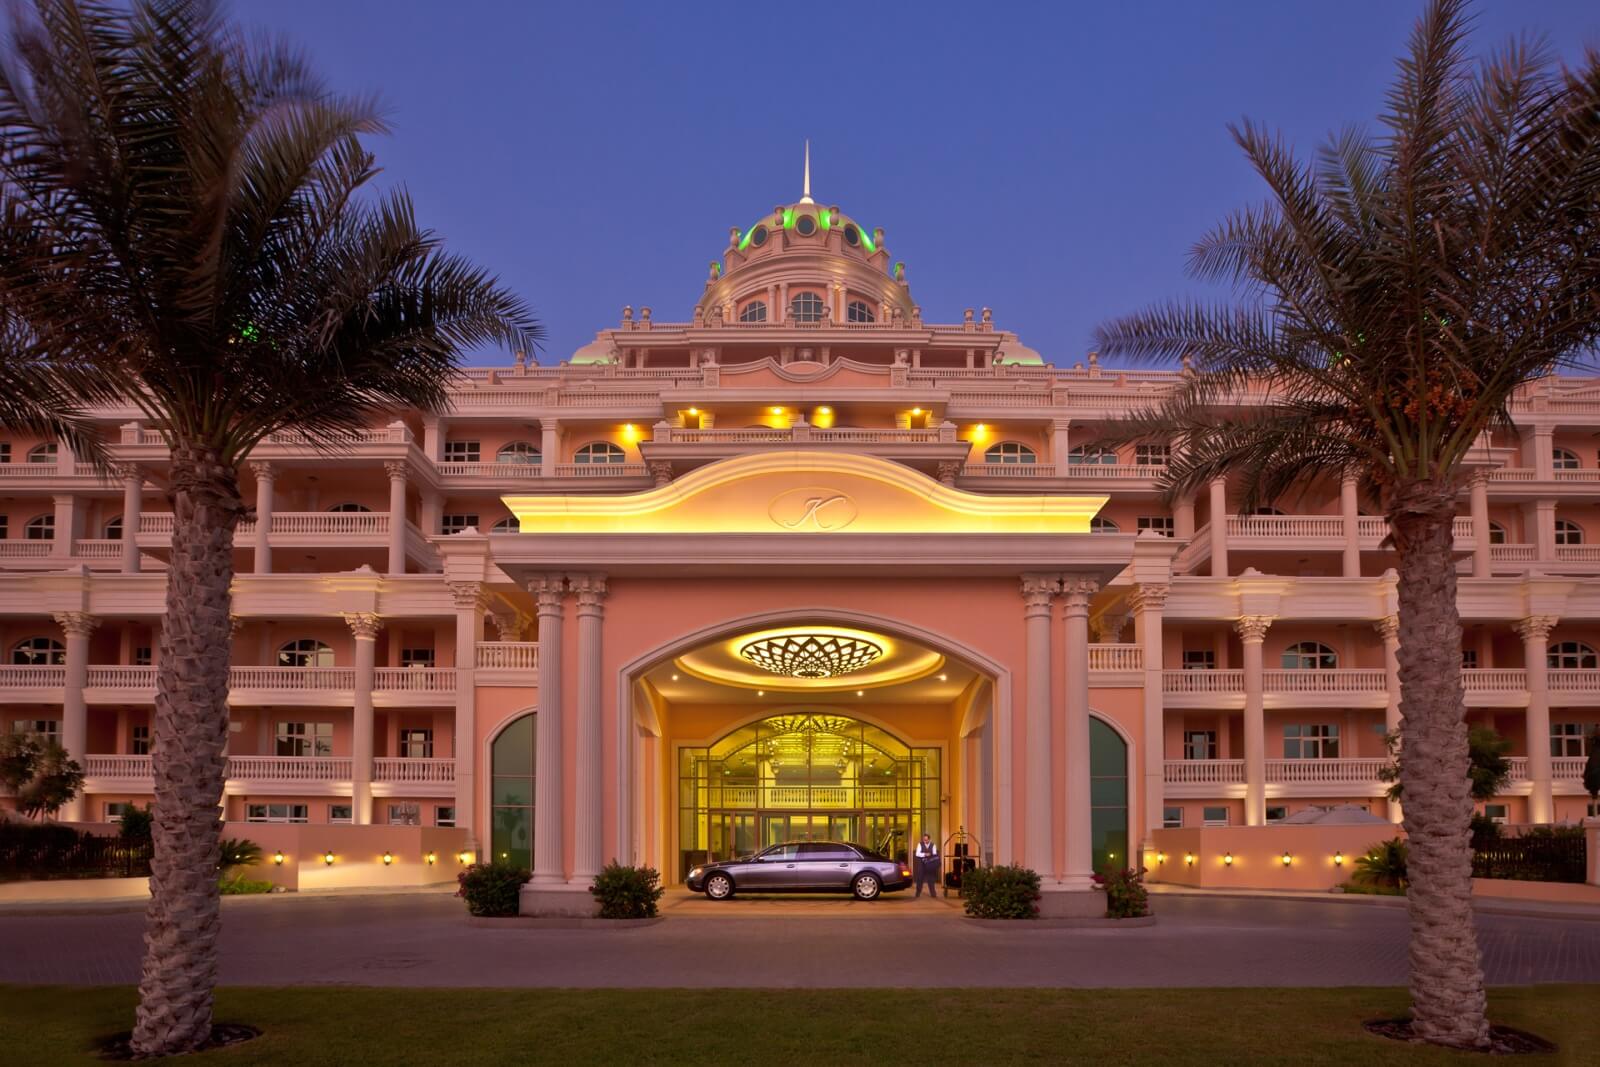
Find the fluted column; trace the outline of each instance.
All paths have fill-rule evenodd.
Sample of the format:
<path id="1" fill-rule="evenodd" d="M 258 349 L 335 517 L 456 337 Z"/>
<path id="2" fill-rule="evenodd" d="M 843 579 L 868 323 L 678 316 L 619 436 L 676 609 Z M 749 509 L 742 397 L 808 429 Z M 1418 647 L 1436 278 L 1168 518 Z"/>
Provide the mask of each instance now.
<path id="1" fill-rule="evenodd" d="M 65 670 L 61 740 L 62 747 L 70 757 L 82 764 L 87 750 L 87 706 L 85 697 L 90 637 L 100 620 L 87 612 L 57 612 L 54 617 L 64 632 L 65 654 Z M 65 821 L 82 821 L 85 816 L 85 803 L 81 793 L 61 809 L 61 818 Z"/>
<path id="2" fill-rule="evenodd" d="M 1341 480 L 1340 505 L 1344 544 L 1342 556 L 1342 575 L 1346 578 L 1357 578 L 1361 576 L 1359 525 L 1358 481 L 1354 476 L 1346 474 Z"/>
<path id="3" fill-rule="evenodd" d="M 118 468 L 124 487 L 121 535 L 121 570 L 125 573 L 137 573 L 140 569 L 140 555 L 137 540 L 142 510 L 142 495 L 143 477 L 137 466 L 125 465 Z"/>
<path id="4" fill-rule="evenodd" d="M 484 617 L 487 600 L 480 582 L 452 582 L 448 584 L 454 602 L 456 623 L 454 653 L 456 669 L 454 740 L 453 748 L 455 763 L 455 799 L 457 827 L 468 831 L 469 844 L 478 851 L 479 840 L 476 831 L 477 796 L 475 771 L 478 748 L 475 725 L 475 678 L 477 646 L 483 635 Z"/>
<path id="5" fill-rule="evenodd" d="M 1386 733 L 1395 734 L 1400 730 L 1400 687 L 1398 654 L 1399 644 L 1399 623 L 1397 615 L 1389 615 L 1374 621 L 1374 627 L 1383 642 L 1386 686 L 1385 725 Z M 1390 821 L 1398 824 L 1402 817 L 1401 803 L 1390 799 L 1387 805 L 1387 814 Z"/>
<path id="6" fill-rule="evenodd" d="M 1228 576 L 1227 525 L 1228 514 L 1225 479 L 1213 479 L 1209 486 L 1209 502 L 1210 518 L 1209 535 L 1211 555 L 1211 576 L 1216 577 Z"/>
<path id="7" fill-rule="evenodd" d="M 1064 763 L 1066 790 L 1065 805 L 1066 831 L 1063 887 L 1070 890 L 1089 890 L 1093 877 L 1091 768 L 1088 651 L 1088 612 L 1090 599 L 1099 587 L 1093 581 L 1069 576 L 1062 582 L 1064 611 L 1065 673 Z"/>
<path id="8" fill-rule="evenodd" d="M 1548 639 L 1558 621 L 1556 616 L 1531 616 L 1520 621 L 1515 628 L 1524 641 L 1525 668 L 1529 700 L 1525 721 L 1528 777 L 1531 783 L 1528 822 L 1535 824 L 1550 823 L 1553 818 L 1553 798 L 1550 729 L 1550 703 L 1548 687 Z"/>
<path id="9" fill-rule="evenodd" d="M 603 600 L 607 591 L 605 575 L 581 574 L 568 577 L 577 602 L 578 651 L 575 828 L 573 881 L 587 887 L 603 864 L 604 773 L 602 735 L 602 648 L 604 615 Z"/>
<path id="10" fill-rule="evenodd" d="M 1241 639 L 1245 695 L 1244 716 L 1244 754 L 1246 777 L 1245 819 L 1247 825 L 1257 826 L 1265 824 L 1265 744 L 1263 670 L 1263 641 L 1273 619 L 1266 616 L 1244 616 L 1237 620 L 1235 627 Z"/>
<path id="11" fill-rule="evenodd" d="M 370 613 L 347 613 L 344 618 L 352 633 L 355 645 L 353 714 L 351 752 L 352 782 L 352 818 L 357 825 L 373 823 L 371 786 L 374 754 L 374 723 L 373 694 L 375 674 L 375 649 L 376 637 L 383 624 L 380 616 Z"/>
<path id="12" fill-rule="evenodd" d="M 389 516 L 387 573 L 392 574 L 404 574 L 406 569 L 406 557 L 405 550 L 407 525 L 406 516 L 406 503 L 408 468 L 404 461 L 391 461 L 384 464 L 389 483 Z"/>
<path id="13" fill-rule="evenodd" d="M 543 575 L 530 580 L 529 589 L 536 599 L 538 619 L 539 681 L 536 727 L 534 882 L 545 887 L 565 883 L 563 830 L 564 806 L 562 735 L 562 643 L 564 618 L 565 580 L 561 575 Z"/>
<path id="14" fill-rule="evenodd" d="M 1022 577 L 1026 653 L 1026 797 L 1024 854 L 1026 864 L 1047 879 L 1053 870 L 1053 820 L 1051 700 L 1051 602 L 1061 587 L 1056 575 L 1030 574 Z"/>
<path id="15" fill-rule="evenodd" d="M 250 468 L 256 479 L 256 523 L 254 539 L 253 568 L 255 574 L 272 574 L 270 535 L 274 502 L 275 470 L 269 462 L 250 462 Z"/>
<path id="16" fill-rule="evenodd" d="M 1488 499 L 1488 473 L 1481 469 L 1473 472 L 1470 478 L 1470 514 L 1474 541 L 1473 564 L 1473 577 L 1483 578 L 1492 576 L 1492 566 L 1491 529 Z"/>
<path id="17" fill-rule="evenodd" d="M 1161 827 L 1164 802 L 1164 764 L 1163 639 L 1163 610 L 1169 591 L 1167 585 L 1140 585 L 1128 598 L 1135 613 L 1136 627 L 1141 644 L 1144 670 L 1143 707 L 1144 728 L 1143 789 L 1141 794 L 1142 826 L 1146 834 Z"/>

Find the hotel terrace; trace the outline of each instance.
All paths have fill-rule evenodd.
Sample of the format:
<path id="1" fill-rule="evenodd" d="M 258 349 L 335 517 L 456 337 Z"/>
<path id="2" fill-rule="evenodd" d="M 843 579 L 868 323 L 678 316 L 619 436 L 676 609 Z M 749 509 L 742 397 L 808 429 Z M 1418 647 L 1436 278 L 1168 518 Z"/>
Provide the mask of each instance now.
<path id="1" fill-rule="evenodd" d="M 237 532 L 226 820 L 306 825 L 304 840 L 332 860 L 346 836 L 388 824 L 450 829 L 440 850 L 488 851 L 527 863 L 541 892 L 583 888 L 605 860 L 650 862 L 676 883 L 694 863 L 788 839 L 843 838 L 900 851 L 925 830 L 942 840 L 963 829 L 977 854 L 1038 869 L 1048 889 L 1085 889 L 1092 869 L 1181 829 L 1267 826 L 1308 808 L 1355 804 L 1397 820 L 1378 774 L 1398 715 L 1396 582 L 1385 522 L 1336 477 L 1256 514 L 1240 515 L 1226 483 L 1169 506 L 1156 490 L 1169 445 L 1102 446 L 1105 421 L 1160 398 L 1182 371 L 1047 363 L 984 307 L 948 323 L 927 322 L 880 231 L 806 195 L 735 228 L 683 322 L 636 307 L 557 367 L 529 362 L 466 371 L 440 417 L 399 410 L 329 456 L 290 431 L 263 442 L 244 473 L 257 514 Z M 0 705 L 6 728 L 50 734 L 84 766 L 87 788 L 63 817 L 102 823 L 152 796 L 149 743 L 170 531 L 164 436 L 131 405 L 95 411 L 118 467 L 109 481 L 56 442 L 0 435 Z M 1600 380 L 1549 378 L 1517 397 L 1514 431 L 1485 439 L 1471 457 L 1456 527 L 1467 714 L 1512 742 L 1511 781 L 1484 811 L 1514 824 L 1583 818 L 1583 736 L 1600 715 Z"/>

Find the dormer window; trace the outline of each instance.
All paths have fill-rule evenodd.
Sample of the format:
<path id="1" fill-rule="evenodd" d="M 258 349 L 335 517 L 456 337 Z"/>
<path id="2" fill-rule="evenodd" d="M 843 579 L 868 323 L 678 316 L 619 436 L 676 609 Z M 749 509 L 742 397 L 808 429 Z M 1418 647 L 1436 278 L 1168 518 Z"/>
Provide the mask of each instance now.
<path id="1" fill-rule="evenodd" d="M 751 300 L 741 310 L 739 314 L 739 321 L 747 323 L 761 323 L 767 321 L 767 306 L 763 300 Z"/>
<path id="2" fill-rule="evenodd" d="M 809 292 L 802 292 L 795 297 L 791 304 L 791 318 L 797 322 L 819 322 L 823 320 L 825 312 L 824 303 L 819 295 Z"/>
<path id="3" fill-rule="evenodd" d="M 760 247 L 764 245 L 768 239 L 769 232 L 764 225 L 758 225 L 749 233 L 748 242 L 751 246 Z"/>
<path id="4" fill-rule="evenodd" d="M 853 224 L 846 224 L 843 230 L 843 237 L 846 244 L 852 247 L 856 247 L 860 245 L 861 239 L 861 234 L 857 227 Z"/>
<path id="5" fill-rule="evenodd" d="M 816 220 L 811 215 L 801 215 L 795 222 L 795 229 L 801 236 L 810 237 L 816 232 L 817 226 Z"/>

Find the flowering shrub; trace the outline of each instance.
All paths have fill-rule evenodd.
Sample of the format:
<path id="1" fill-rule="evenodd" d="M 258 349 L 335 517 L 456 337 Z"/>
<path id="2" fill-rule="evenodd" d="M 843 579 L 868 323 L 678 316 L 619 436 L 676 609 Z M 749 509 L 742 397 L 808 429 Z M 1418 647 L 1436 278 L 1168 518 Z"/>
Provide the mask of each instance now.
<path id="1" fill-rule="evenodd" d="M 465 899 L 471 915 L 482 917 L 502 917 L 515 916 L 519 913 L 520 887 L 531 879 L 531 871 L 516 865 L 497 861 L 470 865 L 458 874 L 458 888 L 456 896 Z"/>
<path id="2" fill-rule="evenodd" d="M 1106 895 L 1106 917 L 1118 919 L 1143 917 L 1149 915 L 1148 894 L 1142 880 L 1146 869 L 1142 867 L 1136 868 L 1113 869 L 1109 867 L 1093 876 L 1095 883 L 1104 888 Z"/>
<path id="3" fill-rule="evenodd" d="M 1037 917 L 1040 894 L 1040 876 L 1035 872 L 1022 866 L 1000 865 L 966 871 L 963 876 L 962 893 L 966 914 L 975 918 L 990 919 L 1031 919 Z"/>

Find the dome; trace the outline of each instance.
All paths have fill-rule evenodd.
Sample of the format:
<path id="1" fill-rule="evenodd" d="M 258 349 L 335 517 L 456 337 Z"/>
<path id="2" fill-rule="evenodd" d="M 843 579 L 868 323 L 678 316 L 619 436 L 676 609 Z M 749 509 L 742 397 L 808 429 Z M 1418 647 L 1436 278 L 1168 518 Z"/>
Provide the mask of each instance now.
<path id="1" fill-rule="evenodd" d="M 882 233 L 876 233 L 845 214 L 836 206 L 821 206 L 804 196 L 800 201 L 787 205 L 781 205 L 752 224 L 738 231 L 732 246 L 744 253 L 766 246 L 777 232 L 782 231 L 801 238 L 819 236 L 826 238 L 828 234 L 837 231 L 843 244 L 869 255 L 878 251 Z"/>

